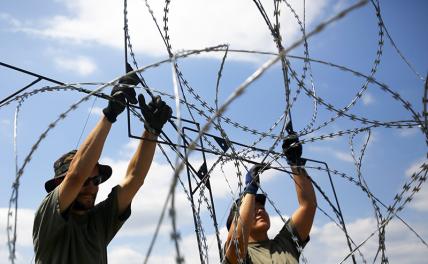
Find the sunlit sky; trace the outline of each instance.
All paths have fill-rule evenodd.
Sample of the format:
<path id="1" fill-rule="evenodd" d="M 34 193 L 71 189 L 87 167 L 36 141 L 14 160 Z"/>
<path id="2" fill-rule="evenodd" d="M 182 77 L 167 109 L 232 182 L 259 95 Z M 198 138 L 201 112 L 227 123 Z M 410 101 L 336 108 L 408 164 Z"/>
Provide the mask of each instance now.
<path id="1" fill-rule="evenodd" d="M 107 83 L 124 74 L 123 1 L 67 0 L 24 1 L 3 1 L 0 10 L 0 61 L 66 83 L 93 90 L 101 86 L 81 83 Z M 253 1 L 234 0 L 200 1 L 171 1 L 168 16 L 168 30 L 173 52 L 226 44 L 232 49 L 278 52 L 267 26 Z M 422 114 L 423 81 L 428 71 L 428 3 L 423 0 L 380 0 L 382 18 L 391 37 L 414 70 L 406 64 L 383 31 L 382 55 L 374 78 L 411 103 L 413 110 Z M 62 154 L 78 146 L 99 119 L 106 101 L 91 97 L 52 129 L 36 150 L 20 181 L 17 238 L 16 245 L 17 263 L 34 263 L 31 232 L 35 211 L 45 195 L 44 182 L 53 176 L 53 162 Z M 15 112 L 19 104 L 16 142 L 19 168 L 40 136 L 57 117 L 85 95 L 74 91 L 40 93 L 27 98 L 20 104 L 16 100 L 0 109 L 0 263 L 6 263 L 9 253 L 7 242 L 7 214 L 15 173 L 14 130 Z M 379 128 L 371 129 L 369 141 L 362 160 L 361 172 L 372 193 L 387 206 L 394 204 L 394 198 L 426 159 L 427 148 L 424 135 L 420 128 Z M 369 75 L 376 60 L 380 39 L 378 23 L 374 5 L 370 2 L 308 39 L 309 58 L 335 64 Z M 143 263 L 173 177 L 173 171 L 161 152 L 157 151 L 145 183 L 132 203 L 132 215 L 108 247 L 109 263 Z M 228 52 L 219 85 L 216 91 L 218 73 L 225 50 L 177 59 L 178 64 L 185 78 L 200 97 L 214 108 L 223 104 L 236 88 L 274 55 Z M 254 82 L 226 109 L 224 116 L 251 129 L 266 131 L 279 119 L 285 108 L 285 94 L 280 63 L 276 63 Z M 424 240 L 428 240 L 428 229 L 425 222 L 428 215 L 428 197 L 427 184 L 423 183 L 420 190 L 398 215 L 403 221 L 393 218 L 386 227 L 386 253 L 391 263 L 426 263 L 428 248 L 403 222 L 407 224 Z M 370 200 L 365 192 L 339 175 L 331 174 L 348 230 L 354 242 L 358 245 L 377 230 L 375 214 Z M 128 0 L 129 32 L 136 60 L 141 68 L 168 58 L 168 53 L 144 1 Z M 331 66 L 313 61 L 305 81 L 306 88 L 311 89 L 311 77 L 317 95 L 339 110 L 348 105 L 365 83 L 365 79 Z M 311 233 L 311 240 L 303 252 L 308 263 L 338 263 L 350 253 L 343 232 L 319 209 Z M 138 141 L 128 137 L 127 119 L 124 113 L 114 125 L 99 161 L 113 166 L 113 177 L 100 187 L 97 201 L 103 200 L 123 176 Z M 374 84 L 369 84 L 361 99 L 348 111 L 351 115 L 384 122 L 412 120 L 412 113 L 406 110 L 400 102 Z M 359 179 L 350 146 L 350 134 L 304 143 L 302 156 L 327 163 L 329 168 Z M 226 236 L 225 220 L 231 203 L 238 194 L 236 168 L 232 162 L 216 165 L 211 175 L 213 198 L 223 244 Z M 182 186 L 178 184 L 176 190 L 176 205 L 180 247 L 186 263 L 200 263 L 190 203 Z M 298 206 L 290 175 L 270 169 L 261 176 L 261 185 L 284 217 L 288 218 Z M 307 32 L 357 1 L 339 0 L 287 1 L 305 24 Z M 304 131 L 316 113 L 313 129 L 336 116 L 321 104 L 314 110 L 314 101 L 302 92 L 291 109 L 295 131 Z M 148 263 L 174 263 L 175 251 L 171 237 L 171 220 L 167 213 Z M 150 89 L 174 95 L 172 64 L 167 62 L 142 73 Z M 36 79 L 0 66 L 0 101 Z M 281 2 L 280 24 L 284 48 L 303 37 L 298 22 L 285 3 Z M 323 135 L 365 127 L 361 122 L 342 117 L 324 127 L 301 136 L 303 140 L 315 139 Z M 211 263 L 218 263 L 219 259 L 212 221 L 203 203 L 201 215 Z M 249 145 L 259 138 L 223 121 L 222 125 L 230 140 Z M 327 173 L 314 168 L 308 168 L 308 173 L 330 199 L 334 200 Z M 377 233 L 360 248 L 367 262 L 374 262 L 378 247 Z M 364 130 L 353 138 L 353 150 L 357 158 L 369 134 Z M 164 1 L 148 1 L 162 30 Z M 271 205 L 267 205 L 272 220 L 271 237 L 281 228 L 282 221 Z M 337 221 L 331 208 L 317 190 L 318 206 Z M 290 57 L 291 68 L 300 76 L 304 73 L 302 59 Z M 132 135 L 140 135 L 144 125 L 134 118 L 131 123 Z M 202 153 L 194 152 L 189 158 L 196 169 L 202 164 Z M 177 142 L 178 134 L 167 124 L 164 130 L 173 142 Z M 269 17 L 273 20 L 273 1 L 262 1 Z M 274 139 L 266 138 L 255 146 L 266 149 L 273 145 Z M 187 91 L 185 98 L 202 110 L 202 105 Z M 179 111 L 184 119 L 192 119 L 186 107 L 182 104 Z M 43 81 L 30 88 L 26 92 L 55 84 Z M 305 56 L 301 45 L 287 55 Z M 209 169 L 218 157 L 212 154 L 206 154 Z M 193 111 L 195 120 L 203 126 L 207 120 Z M 176 154 L 164 145 L 168 157 L 175 163 Z M 185 169 L 179 175 L 187 189 L 187 175 Z M 165 97 L 177 117 L 175 101 Z M 296 95 L 297 83 L 291 80 L 292 98 Z M 271 132 L 279 135 L 282 124 Z M 320 165 L 308 162 L 307 167 L 316 167 Z M 189 138 L 195 138 L 196 134 L 188 131 Z M 208 132 L 220 136 L 212 127 Z M 387 215 L 387 210 L 381 206 L 382 215 Z M 280 158 L 279 163 L 286 166 L 285 160 Z M 357 263 L 364 260 L 358 255 Z M 102 91 L 109 94 L 110 87 Z"/>

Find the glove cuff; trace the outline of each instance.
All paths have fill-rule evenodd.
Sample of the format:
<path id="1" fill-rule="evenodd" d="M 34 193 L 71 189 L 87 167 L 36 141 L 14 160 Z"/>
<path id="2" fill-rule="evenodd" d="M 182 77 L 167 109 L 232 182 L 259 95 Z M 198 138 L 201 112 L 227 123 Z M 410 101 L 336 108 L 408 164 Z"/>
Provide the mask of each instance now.
<path id="1" fill-rule="evenodd" d="M 294 160 L 291 160 L 287 159 L 287 163 L 291 166 L 305 166 L 307 160 L 303 158 L 298 158 Z"/>
<path id="2" fill-rule="evenodd" d="M 155 129 L 151 127 L 147 124 L 147 121 L 146 124 L 144 126 L 146 131 L 147 131 L 152 134 L 156 136 L 159 136 L 160 135 L 160 131 L 158 131 Z"/>
<path id="3" fill-rule="evenodd" d="M 112 111 L 111 110 L 109 107 L 107 107 L 103 109 L 103 113 L 109 122 L 110 121 L 112 123 L 116 122 L 117 118 L 117 114 L 116 114 Z"/>
<path id="4" fill-rule="evenodd" d="M 259 187 L 258 187 L 256 183 L 252 183 L 250 184 L 249 184 L 245 187 L 244 192 L 245 193 L 254 194 L 254 196 L 257 192 Z"/>

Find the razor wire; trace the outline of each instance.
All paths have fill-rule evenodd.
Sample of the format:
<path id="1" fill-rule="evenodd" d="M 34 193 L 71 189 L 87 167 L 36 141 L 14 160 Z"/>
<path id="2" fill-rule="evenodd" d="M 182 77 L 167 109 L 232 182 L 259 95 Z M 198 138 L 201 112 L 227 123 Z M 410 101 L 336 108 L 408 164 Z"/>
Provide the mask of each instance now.
<path id="1" fill-rule="evenodd" d="M 307 33 L 304 25 L 289 2 L 275 0 L 274 24 L 269 18 L 260 1 L 254 1 L 270 30 L 278 49 L 277 53 L 243 50 L 233 50 L 227 44 L 198 50 L 192 50 L 173 53 L 170 40 L 168 20 L 171 0 L 166 0 L 163 17 L 163 32 L 158 24 L 153 11 L 146 0 L 144 1 L 166 46 L 168 58 L 142 68 L 138 66 L 130 36 L 127 15 L 126 0 L 124 6 L 125 28 L 125 45 L 129 50 L 136 72 L 142 81 L 142 87 L 137 87 L 151 95 L 158 94 L 175 101 L 177 113 L 181 105 L 185 107 L 195 123 L 199 116 L 206 122 L 200 130 L 197 138 L 193 139 L 177 129 L 179 143 L 182 137 L 191 142 L 184 156 L 178 149 L 170 145 L 176 156 L 176 164 L 172 165 L 167 153 L 162 148 L 162 153 L 167 159 L 174 173 L 173 178 L 165 205 L 170 201 L 171 206 L 169 215 L 172 221 L 172 230 L 171 238 L 174 242 L 176 253 L 176 263 L 183 263 L 185 259 L 180 252 L 180 236 L 176 223 L 177 213 L 174 208 L 174 195 L 177 181 L 190 201 L 189 191 L 180 178 L 180 172 L 188 162 L 187 157 L 196 147 L 205 149 L 196 142 L 200 138 L 209 145 L 207 150 L 220 156 L 210 168 L 201 186 L 195 212 L 197 220 L 195 228 L 202 233 L 199 245 L 202 263 L 209 263 L 207 240 L 201 216 L 202 212 L 201 206 L 205 202 L 210 218 L 214 218 L 213 212 L 205 192 L 207 181 L 217 167 L 223 168 L 227 162 L 232 162 L 237 170 L 236 177 L 239 191 L 233 190 L 225 174 L 223 178 L 228 183 L 231 199 L 236 200 L 242 191 L 242 175 L 240 166 L 253 159 L 268 159 L 268 164 L 278 163 L 280 171 L 289 169 L 279 161 L 280 155 L 273 153 L 278 141 L 285 139 L 284 130 L 293 105 L 302 90 L 313 100 L 313 111 L 311 120 L 306 127 L 297 133 L 302 138 L 300 144 L 306 144 L 337 137 L 348 135 L 351 154 L 355 164 L 357 179 L 336 170 L 319 167 L 305 166 L 306 169 L 331 173 L 353 184 L 366 194 L 372 205 L 376 216 L 377 228 L 365 240 L 358 244 L 346 233 L 345 223 L 340 219 L 342 216 L 323 189 L 311 178 L 313 184 L 334 213 L 336 217 L 330 216 L 323 208 L 317 208 L 332 220 L 351 242 L 350 250 L 341 263 L 357 252 L 365 264 L 364 256 L 359 250 L 373 235 L 378 234 L 378 251 L 376 255 L 381 254 L 381 263 L 388 263 L 385 241 L 385 228 L 394 217 L 400 219 L 421 241 L 428 248 L 427 244 L 410 225 L 403 220 L 398 215 L 412 199 L 426 180 L 428 166 L 425 162 L 418 172 L 413 174 L 394 198 L 393 204 L 389 205 L 379 200 L 371 191 L 361 171 L 364 156 L 372 130 L 380 127 L 401 129 L 419 127 L 428 141 L 428 115 L 427 111 L 428 97 L 428 82 L 425 80 L 422 114 L 417 112 L 410 103 L 388 86 L 375 79 L 375 75 L 380 64 L 385 33 L 400 57 L 417 76 L 421 77 L 399 49 L 388 32 L 381 16 L 379 1 L 371 1 L 378 20 L 378 44 L 375 58 L 369 76 L 349 68 L 309 57 L 309 52 L 307 39 L 314 34 L 321 32 L 329 24 L 342 18 L 355 9 L 369 2 L 361 1 L 316 27 L 314 31 Z M 95 95 L 105 99 L 110 97 L 102 94 L 102 90 L 116 82 L 119 78 L 107 83 L 83 83 L 60 86 L 49 86 L 16 96 L 1 104 L 0 109 L 14 102 L 18 102 L 15 113 L 14 134 L 16 177 L 12 187 L 12 194 L 10 199 L 7 226 L 10 261 L 14 263 L 15 253 L 19 182 L 26 167 L 40 144 L 54 128 L 82 103 Z M 285 110 L 267 131 L 260 131 L 234 120 L 226 115 L 228 107 L 258 78 L 268 69 L 281 61 L 286 99 Z M 18 122 L 18 114 L 23 102 L 32 96 L 48 92 L 62 92 L 71 90 L 87 94 L 58 116 L 40 136 L 24 159 L 23 165 L 18 166 L 18 152 L 16 147 Z M 339 108 L 316 94 L 316 88 L 312 74 L 311 63 L 318 63 L 339 69 L 364 79 L 362 86 L 346 107 Z M 214 107 L 201 96 L 185 77 L 179 66 L 179 60 L 193 57 L 208 52 L 224 52 L 217 79 Z M 370 84 L 374 84 L 401 104 L 405 110 L 412 114 L 413 120 L 383 121 L 374 120 L 348 113 L 362 96 Z M 221 78 L 227 55 L 234 52 L 265 54 L 274 56 L 236 88 L 223 105 L 219 106 L 218 97 Z M 142 76 L 144 72 L 167 63 L 172 64 L 172 78 L 176 81 L 175 88 L 179 88 L 182 94 L 178 94 L 178 89 L 173 95 L 149 87 Z M 285 50 L 280 32 L 279 15 L 282 2 L 292 12 L 300 27 L 302 38 Z M 222 122 L 246 133 L 259 136 L 256 140 L 241 149 L 235 148 Z M 363 126 L 311 137 L 311 134 L 331 124 L 343 116 L 352 121 L 361 123 Z M 204 134 L 213 127 L 230 148 L 233 154 L 227 154 Z M 314 128 L 317 120 L 318 104 L 322 106 L 335 115 Z M 357 156 L 355 152 L 353 140 L 357 134 L 368 132 L 366 140 Z M 267 138 L 271 138 L 275 142 L 267 149 L 257 154 L 251 149 Z M 304 60 L 303 72 L 299 74 L 292 66 L 290 58 Z M 284 215 L 265 191 L 261 189 L 277 214 L 285 224 Z M 302 43 L 304 47 L 304 57 L 293 56 L 288 53 Z M 294 98 L 290 98 L 290 83 L 293 79 L 298 85 Z M 306 87 L 305 82 L 307 71 L 310 76 L 310 88 Z M 273 132 L 282 121 L 284 125 L 279 134 Z M 86 85 L 98 85 L 95 90 L 80 88 Z M 386 215 L 382 215 L 379 205 L 388 210 Z M 302 249 L 297 242 L 297 238 L 293 236 L 300 254 Z M 185 95 L 191 96 L 198 104 L 192 103 Z M 143 120 L 137 111 L 130 111 L 141 120 Z M 216 234 L 219 238 L 219 231 L 216 225 Z M 150 250 L 146 256 L 145 264 L 148 260 Z M 302 254 L 302 262 L 308 262 Z M 237 239 L 233 245 L 238 248 Z M 192 172 L 193 180 L 197 180 Z M 157 240 L 154 236 L 152 244 Z"/>

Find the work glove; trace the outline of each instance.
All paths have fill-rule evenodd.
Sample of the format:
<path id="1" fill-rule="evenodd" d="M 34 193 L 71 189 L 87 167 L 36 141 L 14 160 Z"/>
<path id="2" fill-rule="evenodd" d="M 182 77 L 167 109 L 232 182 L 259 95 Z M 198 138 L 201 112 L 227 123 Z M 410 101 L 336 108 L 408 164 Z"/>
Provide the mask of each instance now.
<path id="1" fill-rule="evenodd" d="M 145 120 L 145 129 L 149 132 L 155 135 L 160 135 L 163 126 L 172 115 L 172 110 L 165 102 L 161 100 L 160 96 L 154 97 L 151 102 L 147 105 L 145 101 L 144 97 L 141 93 L 138 97 L 138 99 L 142 114 Z"/>
<path id="2" fill-rule="evenodd" d="M 259 174 L 268 169 L 270 168 L 264 164 L 256 164 L 250 169 L 246 175 L 245 180 L 245 185 L 244 193 L 256 194 L 258 190 L 260 182 L 259 178 Z"/>
<path id="3" fill-rule="evenodd" d="M 113 123 L 117 120 L 117 116 L 124 111 L 126 105 L 126 101 L 132 104 L 137 104 L 136 93 L 134 89 L 129 86 L 136 86 L 139 82 L 139 77 L 134 73 L 129 76 L 125 76 L 119 79 L 119 83 L 112 88 L 111 94 L 112 100 L 109 100 L 108 106 L 103 109 L 103 113 L 110 122 Z M 127 63 L 127 72 L 133 71 L 132 67 Z"/>
<path id="4" fill-rule="evenodd" d="M 306 162 L 306 159 L 301 158 L 302 154 L 302 146 L 299 142 L 299 138 L 297 137 L 296 133 L 292 132 L 285 138 L 282 145 L 283 153 L 286 156 L 288 164 L 291 166 L 304 166 Z"/>

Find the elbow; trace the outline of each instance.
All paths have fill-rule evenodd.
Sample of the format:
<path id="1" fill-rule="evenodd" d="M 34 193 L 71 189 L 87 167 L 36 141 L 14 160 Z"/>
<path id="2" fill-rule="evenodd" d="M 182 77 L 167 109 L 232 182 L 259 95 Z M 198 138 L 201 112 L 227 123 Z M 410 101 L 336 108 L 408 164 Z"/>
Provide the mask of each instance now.
<path id="1" fill-rule="evenodd" d="M 315 196 L 314 199 L 311 199 L 307 201 L 302 202 L 298 205 L 302 208 L 306 210 L 304 211 L 312 212 L 314 214 L 317 208 L 317 202 Z"/>

